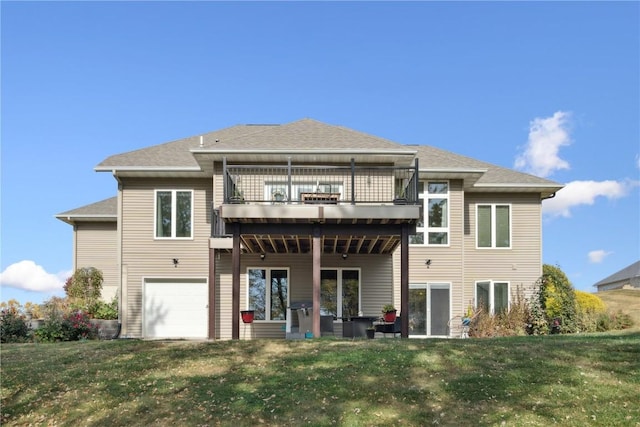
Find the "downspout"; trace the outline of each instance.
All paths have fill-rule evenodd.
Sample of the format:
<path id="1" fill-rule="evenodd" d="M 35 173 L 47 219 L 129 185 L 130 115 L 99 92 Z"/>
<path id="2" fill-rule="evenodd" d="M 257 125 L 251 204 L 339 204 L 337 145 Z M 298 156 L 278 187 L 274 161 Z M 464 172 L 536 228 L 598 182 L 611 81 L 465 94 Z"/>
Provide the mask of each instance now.
<path id="1" fill-rule="evenodd" d="M 116 224 L 117 242 L 116 255 L 118 266 L 118 312 L 118 327 L 117 332 L 113 339 L 116 339 L 120 337 L 124 315 L 123 310 L 125 297 L 123 283 L 122 247 L 122 195 L 123 183 L 119 178 L 115 169 L 111 171 L 113 176 L 118 183 Z"/>

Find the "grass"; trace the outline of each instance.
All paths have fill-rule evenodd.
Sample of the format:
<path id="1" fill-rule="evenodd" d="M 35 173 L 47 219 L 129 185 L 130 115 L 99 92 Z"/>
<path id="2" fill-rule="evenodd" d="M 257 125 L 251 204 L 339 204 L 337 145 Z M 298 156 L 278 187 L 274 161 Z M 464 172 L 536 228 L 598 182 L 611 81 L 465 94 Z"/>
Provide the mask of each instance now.
<path id="1" fill-rule="evenodd" d="M 606 291 L 594 293 L 603 300 L 609 310 L 613 312 L 621 311 L 630 315 L 634 321 L 636 327 L 640 327 L 640 290 L 628 289 L 621 289 L 617 290 Z"/>
<path id="2" fill-rule="evenodd" d="M 319 339 L 299 341 L 265 340 L 222 342 L 95 341 L 52 344 L 4 344 L 1 349 L 1 425 L 84 425 L 88 426 L 323 425 L 373 426 L 378 425 L 439 425 L 462 426 L 499 425 L 640 426 L 640 334 L 639 330 L 604 334 L 457 340 L 409 340 L 395 339 L 355 340 Z"/>

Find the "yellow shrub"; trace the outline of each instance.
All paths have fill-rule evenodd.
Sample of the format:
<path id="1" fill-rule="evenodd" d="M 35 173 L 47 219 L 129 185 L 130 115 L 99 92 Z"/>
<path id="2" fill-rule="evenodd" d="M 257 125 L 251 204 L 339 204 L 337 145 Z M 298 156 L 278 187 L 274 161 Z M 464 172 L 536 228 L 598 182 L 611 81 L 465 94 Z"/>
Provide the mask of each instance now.
<path id="1" fill-rule="evenodd" d="M 582 291 L 577 290 L 575 291 L 576 301 L 578 306 L 578 310 L 583 313 L 593 314 L 602 313 L 606 312 L 606 306 L 604 302 L 597 296 L 593 294 Z"/>

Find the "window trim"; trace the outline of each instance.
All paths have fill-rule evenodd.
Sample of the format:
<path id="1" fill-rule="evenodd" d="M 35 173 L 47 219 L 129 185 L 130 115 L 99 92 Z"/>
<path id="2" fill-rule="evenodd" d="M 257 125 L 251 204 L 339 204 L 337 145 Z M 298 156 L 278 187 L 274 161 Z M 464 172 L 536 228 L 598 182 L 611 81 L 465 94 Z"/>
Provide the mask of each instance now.
<path id="1" fill-rule="evenodd" d="M 476 249 L 483 250 L 509 250 L 513 248 L 513 208 L 511 203 L 476 203 L 475 210 L 475 227 Z M 500 247 L 496 246 L 497 234 L 497 228 L 496 223 L 497 217 L 495 208 L 505 206 L 509 208 L 509 246 Z M 491 246 L 479 246 L 479 226 L 480 228 L 479 219 L 479 207 L 488 206 L 491 208 Z"/>
<path id="2" fill-rule="evenodd" d="M 422 227 L 416 226 L 416 235 L 421 232 L 423 236 L 423 243 L 410 243 L 411 246 L 434 247 L 450 247 L 451 243 L 451 181 L 444 179 L 434 179 L 432 180 L 420 180 L 423 184 L 423 189 L 418 195 L 419 200 L 421 200 L 422 208 L 422 219 L 423 223 Z M 429 226 L 428 219 L 429 211 L 428 204 L 430 198 L 435 199 L 447 199 L 447 227 L 433 227 Z M 447 233 L 447 244 L 433 244 L 429 243 L 429 232 L 436 233 Z M 447 193 L 429 193 L 429 183 L 447 183 Z"/>
<path id="3" fill-rule="evenodd" d="M 250 294 L 249 290 L 250 284 L 250 277 L 249 270 L 265 270 L 266 281 L 265 288 L 265 319 L 254 319 L 254 322 L 269 323 L 285 323 L 287 320 L 288 308 L 290 305 L 291 292 L 290 279 L 291 276 L 289 267 L 284 267 L 272 266 L 268 267 L 260 266 L 248 266 L 245 271 L 246 275 L 245 300 L 245 304 L 246 310 L 250 310 L 249 305 L 249 298 Z M 273 270 L 282 270 L 286 271 L 287 277 L 287 300 L 285 310 L 285 319 L 271 319 L 271 292 L 266 290 L 270 288 L 270 284 L 271 276 L 270 272 Z"/>
<path id="4" fill-rule="evenodd" d="M 153 230 L 154 240 L 194 240 L 194 195 L 195 193 L 193 189 L 177 189 L 154 189 L 154 213 Z M 190 197 L 191 201 L 190 206 L 190 236 L 186 237 L 177 237 L 176 232 L 177 222 L 176 218 L 177 214 L 177 194 L 178 192 L 190 193 Z M 172 225 L 171 232 L 171 236 L 168 237 L 164 236 L 158 236 L 158 192 L 171 192 L 171 221 Z"/>
<path id="5" fill-rule="evenodd" d="M 490 303 L 489 312 L 491 314 L 495 314 L 495 284 L 507 284 L 507 311 L 509 311 L 511 306 L 511 289 L 510 282 L 506 280 L 495 280 L 487 279 L 485 280 L 479 280 L 475 281 L 474 288 L 474 309 L 479 309 L 478 305 L 479 301 L 478 296 L 478 284 L 485 283 L 489 283 L 489 305 Z"/>

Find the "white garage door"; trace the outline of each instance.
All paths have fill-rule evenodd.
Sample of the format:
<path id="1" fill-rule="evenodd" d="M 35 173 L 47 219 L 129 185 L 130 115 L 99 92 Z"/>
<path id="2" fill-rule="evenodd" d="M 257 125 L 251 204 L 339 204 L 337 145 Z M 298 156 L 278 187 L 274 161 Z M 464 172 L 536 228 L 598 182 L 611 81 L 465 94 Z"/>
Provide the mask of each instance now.
<path id="1" fill-rule="evenodd" d="M 206 281 L 150 280 L 144 282 L 144 311 L 143 315 L 144 329 L 144 337 L 149 338 L 206 338 L 208 334 L 208 293 Z"/>

